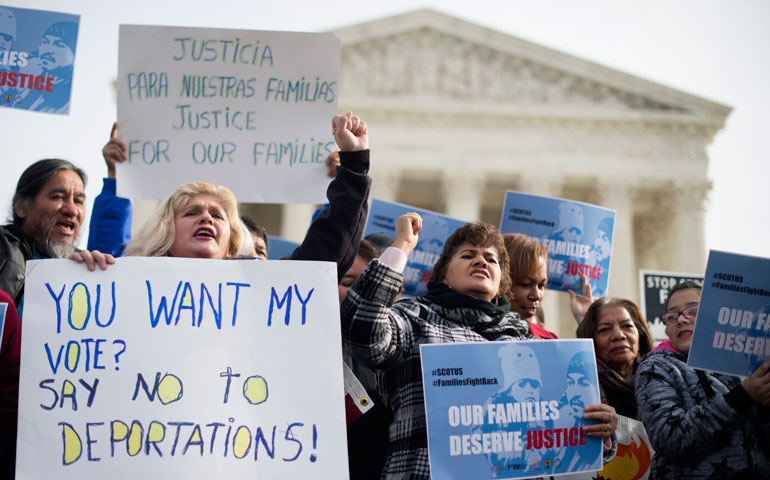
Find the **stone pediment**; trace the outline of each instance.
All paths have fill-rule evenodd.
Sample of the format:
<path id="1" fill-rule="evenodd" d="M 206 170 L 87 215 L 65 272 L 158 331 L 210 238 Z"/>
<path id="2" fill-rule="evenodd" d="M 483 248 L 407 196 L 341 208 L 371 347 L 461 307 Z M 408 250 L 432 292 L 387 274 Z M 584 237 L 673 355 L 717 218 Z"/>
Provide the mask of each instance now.
<path id="1" fill-rule="evenodd" d="M 446 113 L 475 112 L 534 116 L 545 114 L 584 118 L 676 121 L 721 127 L 731 108 L 695 96 L 456 18 L 431 10 L 421 10 L 336 30 L 342 41 L 341 93 L 342 102 L 360 104 L 362 100 L 376 108 L 419 110 L 421 105 Z"/>

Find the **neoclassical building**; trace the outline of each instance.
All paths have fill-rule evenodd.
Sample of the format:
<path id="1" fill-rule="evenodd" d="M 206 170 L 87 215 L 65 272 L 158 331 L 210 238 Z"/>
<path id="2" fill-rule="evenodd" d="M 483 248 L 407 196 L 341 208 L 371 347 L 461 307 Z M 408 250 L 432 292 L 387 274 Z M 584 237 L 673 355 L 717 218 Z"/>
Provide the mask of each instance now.
<path id="1" fill-rule="evenodd" d="M 731 108 L 432 10 L 422 10 L 338 29 L 342 47 L 339 111 L 352 110 L 367 120 L 371 131 L 373 197 L 419 206 L 469 221 L 482 220 L 499 226 L 505 189 L 572 199 L 609 207 L 617 211 L 609 293 L 638 301 L 638 269 L 652 269 L 697 272 L 705 269 L 704 214 L 709 191 L 707 146 L 723 125 Z M 272 217 L 267 228 L 293 240 L 302 239 L 313 206 L 245 207 L 260 218 Z M 570 316 L 566 294 L 549 291 L 545 304 L 547 327 L 566 337 L 574 336 L 575 325 Z"/>

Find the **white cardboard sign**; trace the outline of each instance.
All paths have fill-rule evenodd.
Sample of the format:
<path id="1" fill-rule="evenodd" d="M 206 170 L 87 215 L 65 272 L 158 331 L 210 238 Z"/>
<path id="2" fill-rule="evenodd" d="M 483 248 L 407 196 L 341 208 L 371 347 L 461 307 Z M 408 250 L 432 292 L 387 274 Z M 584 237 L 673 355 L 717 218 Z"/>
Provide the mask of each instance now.
<path id="1" fill-rule="evenodd" d="M 126 257 L 104 271 L 92 272 L 70 260 L 28 261 L 20 385 L 17 479 L 59 478 L 64 479 L 101 478 L 117 479 L 192 478 L 348 478 L 341 348 L 335 264 L 323 262 L 182 259 Z"/>
<path id="2" fill-rule="evenodd" d="M 328 182 L 324 160 L 336 149 L 331 132 L 331 119 L 336 112 L 340 55 L 339 39 L 331 34 L 121 25 L 119 36 L 118 103 L 119 134 L 128 147 L 128 162 L 118 165 L 118 194 L 124 197 L 162 199 L 179 185 L 192 181 L 204 181 L 229 187 L 240 201 L 267 203 L 323 203 Z"/>

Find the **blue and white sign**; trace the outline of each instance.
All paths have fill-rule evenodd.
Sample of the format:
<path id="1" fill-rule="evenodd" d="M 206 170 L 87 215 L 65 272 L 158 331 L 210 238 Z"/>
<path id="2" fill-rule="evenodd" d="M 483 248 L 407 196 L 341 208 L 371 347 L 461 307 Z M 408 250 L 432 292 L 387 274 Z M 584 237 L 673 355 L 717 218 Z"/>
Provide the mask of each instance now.
<path id="1" fill-rule="evenodd" d="M 705 278 L 687 365 L 697 368 L 743 376 L 751 375 L 759 366 L 770 358 L 770 259 L 712 250 L 709 255 Z"/>
<path id="2" fill-rule="evenodd" d="M 278 260 L 290 256 L 299 245 L 298 243 L 293 242 L 278 237 L 268 236 L 268 260 Z"/>
<path id="3" fill-rule="evenodd" d="M 546 247 L 548 252 L 548 264 L 547 268 L 548 280 L 547 288 L 562 291 L 572 290 L 579 293 L 581 289 L 581 277 L 586 276 L 592 288 L 592 295 L 596 298 L 607 295 L 615 214 L 614 210 L 571 200 L 533 195 L 507 190 L 503 211 L 500 230 L 504 233 L 522 233 Z"/>
<path id="4" fill-rule="evenodd" d="M 421 353 L 431 473 L 433 479 L 458 478 L 522 478 L 600 470 L 602 466 L 602 439 L 582 435 L 580 426 L 587 424 L 582 417 L 585 405 L 600 403 L 597 372 L 592 340 L 581 339 L 514 342 L 493 342 L 421 345 Z"/>
<path id="5" fill-rule="evenodd" d="M 376 233 L 384 233 L 395 239 L 395 228 L 396 220 L 402 215 L 409 212 L 416 212 L 423 218 L 423 225 L 416 248 L 409 254 L 407 265 L 404 272 L 404 282 L 405 294 L 411 296 L 418 296 L 427 293 L 427 283 L 430 278 L 434 265 L 438 260 L 443 249 L 445 240 L 457 229 L 468 222 L 411 206 L 375 199 L 373 199 L 365 230 L 364 236 Z"/>
<path id="6" fill-rule="evenodd" d="M 79 16 L 57 12 L 0 6 L 0 106 L 57 114 L 69 115 L 73 72 L 79 26 Z"/>

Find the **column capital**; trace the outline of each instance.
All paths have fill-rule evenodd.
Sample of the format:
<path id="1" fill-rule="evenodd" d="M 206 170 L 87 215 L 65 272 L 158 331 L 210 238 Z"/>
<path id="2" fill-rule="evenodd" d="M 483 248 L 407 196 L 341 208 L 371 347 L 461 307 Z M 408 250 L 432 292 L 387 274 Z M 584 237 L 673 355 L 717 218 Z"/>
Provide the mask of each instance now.
<path id="1" fill-rule="evenodd" d="M 672 207 L 678 211 L 705 211 L 705 203 L 708 197 L 708 194 L 712 188 L 713 184 L 710 180 L 675 180 L 673 183 Z"/>

